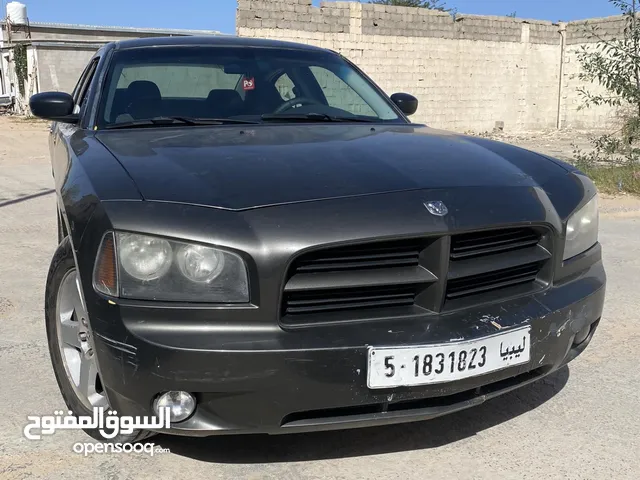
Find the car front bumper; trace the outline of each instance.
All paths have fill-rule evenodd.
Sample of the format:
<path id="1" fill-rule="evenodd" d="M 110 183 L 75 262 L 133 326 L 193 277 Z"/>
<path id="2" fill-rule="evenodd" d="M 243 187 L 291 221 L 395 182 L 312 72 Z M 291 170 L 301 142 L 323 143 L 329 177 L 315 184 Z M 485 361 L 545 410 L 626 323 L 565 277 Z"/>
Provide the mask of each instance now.
<path id="1" fill-rule="evenodd" d="M 193 392 L 198 402 L 196 412 L 184 422 L 173 424 L 169 433 L 196 436 L 242 433 L 282 433 L 362 427 L 429 419 L 476 405 L 552 373 L 580 354 L 590 342 L 601 317 L 604 302 L 606 275 L 599 261 L 570 280 L 534 295 L 439 316 L 428 322 L 393 319 L 361 324 L 321 326 L 287 332 L 276 325 L 272 328 L 208 327 L 194 328 L 180 325 L 188 311 L 123 305 L 101 307 L 99 311 L 112 313 L 91 321 L 98 326 L 93 335 L 101 376 L 112 408 L 124 415 L 153 415 L 152 402 L 159 393 L 172 390 Z M 531 326 L 531 359 L 529 363 L 450 383 L 374 390 L 367 388 L 367 350 L 369 346 L 408 346 L 450 342 L 453 338 L 471 340 L 527 325 Z M 591 325 L 590 335 L 579 345 L 574 344 L 576 333 Z M 117 335 L 115 328 L 101 330 L 100 325 L 122 325 Z"/>

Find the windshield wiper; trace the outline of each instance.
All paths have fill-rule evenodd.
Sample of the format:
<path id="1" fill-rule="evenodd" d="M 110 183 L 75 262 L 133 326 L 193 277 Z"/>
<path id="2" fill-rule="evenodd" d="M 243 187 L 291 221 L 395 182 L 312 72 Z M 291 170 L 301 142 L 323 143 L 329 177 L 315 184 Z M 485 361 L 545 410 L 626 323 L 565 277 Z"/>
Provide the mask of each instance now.
<path id="1" fill-rule="evenodd" d="M 107 125 L 105 129 L 143 128 L 147 127 L 166 126 L 184 125 L 193 126 L 212 125 L 235 124 L 259 124 L 259 122 L 227 118 L 196 118 L 176 116 L 165 116 L 148 119 L 144 119 Z"/>
<path id="2" fill-rule="evenodd" d="M 291 121 L 296 122 L 300 121 L 305 122 L 354 122 L 371 123 L 377 120 L 366 119 L 359 117 L 348 117 L 332 116 L 327 114 L 317 113 L 297 114 L 293 113 L 290 114 L 284 113 L 282 114 L 265 114 L 260 117 L 264 121 L 285 121 L 283 122 Z"/>

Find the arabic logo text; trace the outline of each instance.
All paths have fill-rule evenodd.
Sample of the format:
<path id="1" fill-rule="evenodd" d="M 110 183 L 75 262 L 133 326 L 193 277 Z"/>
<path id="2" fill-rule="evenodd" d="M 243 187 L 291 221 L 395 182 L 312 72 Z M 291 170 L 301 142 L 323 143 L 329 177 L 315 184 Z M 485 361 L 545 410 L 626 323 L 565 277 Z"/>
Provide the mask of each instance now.
<path id="1" fill-rule="evenodd" d="M 52 416 L 27 416 L 29 422 L 23 429 L 24 437 L 30 440 L 40 440 L 43 435 L 52 435 L 56 430 L 75 429 L 98 429 L 104 439 L 112 439 L 121 434 L 131 434 L 135 430 L 157 430 L 170 428 L 170 407 L 161 408 L 157 417 L 144 417 L 118 416 L 116 411 L 105 411 L 104 407 L 95 407 L 92 416 L 75 416 L 70 410 L 66 416 L 63 411 L 56 411 Z M 32 432 L 33 428 L 40 431 L 37 433 Z"/>

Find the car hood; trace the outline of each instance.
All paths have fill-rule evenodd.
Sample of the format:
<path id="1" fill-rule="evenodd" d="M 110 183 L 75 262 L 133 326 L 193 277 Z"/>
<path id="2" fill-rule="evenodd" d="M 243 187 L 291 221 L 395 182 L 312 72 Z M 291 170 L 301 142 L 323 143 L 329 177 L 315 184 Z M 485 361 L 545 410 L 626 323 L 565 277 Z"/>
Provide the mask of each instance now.
<path id="1" fill-rule="evenodd" d="M 481 138 L 469 137 L 415 125 L 380 126 L 343 124 L 281 124 L 275 125 L 161 128 L 98 132 L 97 137 L 124 166 L 146 200 L 185 203 L 234 210 L 343 197 L 370 195 L 410 190 L 470 187 L 529 187 L 542 185 L 551 176 L 567 172 L 561 165 L 533 152 Z"/>

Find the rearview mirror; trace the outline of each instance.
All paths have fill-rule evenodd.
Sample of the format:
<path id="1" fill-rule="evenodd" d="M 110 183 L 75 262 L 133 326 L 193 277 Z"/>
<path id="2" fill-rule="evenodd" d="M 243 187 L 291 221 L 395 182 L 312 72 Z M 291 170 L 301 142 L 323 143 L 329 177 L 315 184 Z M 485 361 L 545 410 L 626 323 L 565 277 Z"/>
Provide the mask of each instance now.
<path id="1" fill-rule="evenodd" d="M 79 118 L 78 115 L 73 113 L 74 109 L 75 103 L 71 95 L 63 92 L 43 92 L 32 96 L 29 101 L 29 104 L 32 114 L 39 118 L 66 123 L 77 123 Z"/>
<path id="2" fill-rule="evenodd" d="M 417 111 L 418 105 L 418 99 L 410 94 L 404 93 L 396 93 L 391 96 L 391 100 L 397 105 L 404 114 L 408 116 L 413 115 Z"/>

